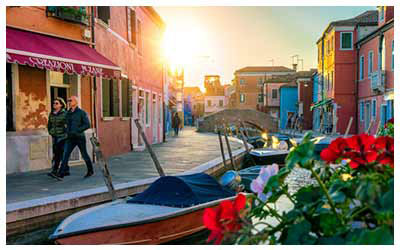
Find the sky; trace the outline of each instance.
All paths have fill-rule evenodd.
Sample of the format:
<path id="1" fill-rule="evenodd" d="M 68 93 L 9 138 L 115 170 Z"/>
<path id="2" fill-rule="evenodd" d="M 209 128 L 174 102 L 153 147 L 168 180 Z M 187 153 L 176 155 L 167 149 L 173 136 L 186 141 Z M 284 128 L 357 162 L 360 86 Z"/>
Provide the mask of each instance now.
<path id="1" fill-rule="evenodd" d="M 219 74 L 223 84 L 230 84 L 235 70 L 248 66 L 284 66 L 292 68 L 292 56 L 297 54 L 303 61 L 303 69 L 317 68 L 317 51 L 316 42 L 331 21 L 346 19 L 356 16 L 368 10 L 375 10 L 376 6 L 314 7 L 272 7 L 265 6 L 255 7 L 251 6 L 243 7 L 209 7 L 205 6 L 193 7 L 169 7 L 154 7 L 166 24 L 166 35 L 169 39 L 169 45 L 164 49 L 169 50 L 170 58 L 179 55 L 186 58 L 184 62 L 185 74 L 185 86 L 199 86 L 203 90 L 203 79 L 206 74 Z M 298 66 L 298 70 L 302 70 L 301 61 Z"/>

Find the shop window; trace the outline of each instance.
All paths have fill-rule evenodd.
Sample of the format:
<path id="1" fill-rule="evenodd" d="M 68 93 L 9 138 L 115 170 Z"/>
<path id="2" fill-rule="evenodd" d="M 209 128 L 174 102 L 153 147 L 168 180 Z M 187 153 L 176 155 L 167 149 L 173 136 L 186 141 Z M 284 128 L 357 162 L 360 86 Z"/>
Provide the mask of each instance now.
<path id="1" fill-rule="evenodd" d="M 353 48 L 353 33 L 351 32 L 342 32 L 340 33 L 341 45 L 341 50 L 352 50 Z"/>
<path id="2" fill-rule="evenodd" d="M 108 6 L 98 6 L 97 9 L 97 15 L 100 20 L 106 24 L 109 25 L 110 15 L 110 7 Z"/>
<path id="3" fill-rule="evenodd" d="M 13 93 L 14 95 L 12 88 L 13 84 L 12 83 L 12 64 L 8 63 L 6 65 L 6 110 L 7 114 L 6 121 L 6 131 L 15 131 L 14 120 L 13 122 L 14 117 L 13 112 Z"/>
<path id="4" fill-rule="evenodd" d="M 103 117 L 118 117 L 119 115 L 119 100 L 118 85 L 118 81 L 115 79 L 102 79 L 102 99 Z"/>

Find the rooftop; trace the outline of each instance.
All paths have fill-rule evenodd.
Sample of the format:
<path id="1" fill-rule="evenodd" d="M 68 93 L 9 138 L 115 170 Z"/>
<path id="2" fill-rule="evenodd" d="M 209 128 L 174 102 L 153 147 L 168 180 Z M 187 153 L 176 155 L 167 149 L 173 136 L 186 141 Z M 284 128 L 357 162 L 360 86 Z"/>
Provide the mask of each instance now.
<path id="1" fill-rule="evenodd" d="M 235 73 L 248 72 L 295 72 L 294 70 L 283 66 L 249 66 L 235 71 Z"/>

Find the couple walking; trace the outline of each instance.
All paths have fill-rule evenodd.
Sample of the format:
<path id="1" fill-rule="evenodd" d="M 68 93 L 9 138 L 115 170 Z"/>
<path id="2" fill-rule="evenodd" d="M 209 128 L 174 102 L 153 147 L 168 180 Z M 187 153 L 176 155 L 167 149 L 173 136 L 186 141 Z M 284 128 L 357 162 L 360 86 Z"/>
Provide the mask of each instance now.
<path id="1" fill-rule="evenodd" d="M 71 96 L 68 100 L 69 108 L 67 112 L 65 102 L 62 98 L 58 97 L 53 101 L 53 109 L 49 116 L 48 123 L 48 129 L 49 133 L 52 137 L 53 147 L 52 171 L 48 175 L 59 179 L 70 175 L 68 163 L 70 155 L 77 145 L 87 166 L 87 172 L 85 178 L 89 177 L 93 175 L 93 166 L 86 149 L 86 139 L 84 133 L 90 126 L 89 120 L 86 112 L 79 108 L 77 98 L 76 96 Z M 59 167 L 61 161 L 61 167 Z"/>

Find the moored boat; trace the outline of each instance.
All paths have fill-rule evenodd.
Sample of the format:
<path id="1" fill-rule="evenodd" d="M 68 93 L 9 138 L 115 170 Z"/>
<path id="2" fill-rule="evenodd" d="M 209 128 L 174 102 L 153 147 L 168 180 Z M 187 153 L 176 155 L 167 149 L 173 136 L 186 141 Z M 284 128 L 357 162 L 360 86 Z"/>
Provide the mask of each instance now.
<path id="1" fill-rule="evenodd" d="M 234 199 L 236 195 L 234 191 L 222 186 L 212 177 L 203 173 L 189 175 L 177 176 L 165 176 L 158 179 L 147 189 L 136 196 L 118 200 L 84 210 L 67 217 L 56 229 L 50 237 L 57 244 L 158 244 L 163 243 L 190 235 L 205 229 L 202 218 L 203 213 L 205 208 L 218 206 L 221 201 Z"/>

